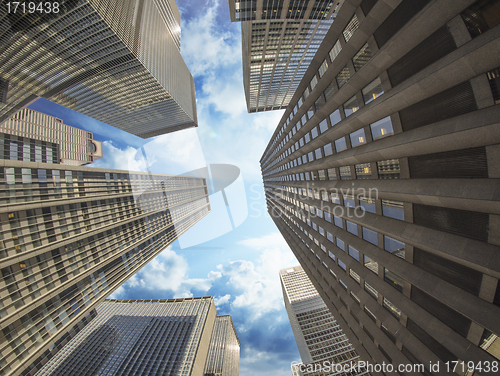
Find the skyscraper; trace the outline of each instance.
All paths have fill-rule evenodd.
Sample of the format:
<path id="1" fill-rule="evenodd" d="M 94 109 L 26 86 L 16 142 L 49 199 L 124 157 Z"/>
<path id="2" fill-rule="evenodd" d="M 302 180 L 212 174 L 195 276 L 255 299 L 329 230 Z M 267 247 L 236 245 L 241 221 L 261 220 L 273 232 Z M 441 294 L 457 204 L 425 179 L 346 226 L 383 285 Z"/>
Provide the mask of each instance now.
<path id="1" fill-rule="evenodd" d="M 181 376 L 202 375 L 210 345 L 216 317 L 216 309 L 212 297 L 151 300 L 106 300 L 98 306 L 96 317 L 56 355 L 40 369 L 36 376 L 48 375 L 57 376 L 93 374 L 116 376 L 120 375 L 141 376 L 166 375 Z"/>
<path id="2" fill-rule="evenodd" d="M 13 159 L 30 161 L 35 162 L 43 162 L 52 163 L 53 159 L 43 160 L 42 143 L 32 142 L 32 139 L 59 145 L 55 163 L 75 165 L 84 165 L 92 163 L 103 156 L 102 142 L 93 140 L 93 134 L 84 130 L 73 127 L 63 123 L 64 120 L 26 108 L 17 113 L 5 122 L 0 124 L 0 133 L 17 136 L 15 141 L 11 136 L 8 149 L 5 147 L 7 143 L 4 143 L 4 150 L 8 155 L 2 155 L 6 159 Z M 25 142 L 26 137 L 31 142 Z M 32 148 L 30 144 L 35 144 Z"/>
<path id="3" fill-rule="evenodd" d="M 344 334 L 301 266 L 291 267 L 280 271 L 280 277 L 286 309 L 303 364 L 298 366 L 299 375 L 307 373 L 307 369 L 316 370 L 312 373 L 322 370 L 327 374 L 327 369 L 331 369 L 332 364 L 336 365 L 339 375 L 344 375 L 341 370 L 346 369 L 350 370 L 360 358 Z M 359 372 L 352 375 L 370 375 L 365 372 Z M 334 367 L 332 374 L 337 374 Z"/>
<path id="4" fill-rule="evenodd" d="M 40 97 L 45 98 L 140 137 L 146 138 L 178 130 L 197 126 L 194 81 L 180 53 L 180 14 L 174 0 L 63 0 L 42 3 L 43 11 L 30 12 L 25 4 L 3 2 L 0 6 L 0 52 L 0 123 L 11 117 L 19 110 Z"/>
<path id="5" fill-rule="evenodd" d="M 330 1 L 326 0 L 306 1 L 245 1 L 229 0 L 231 21 L 241 21 L 243 61 L 243 79 L 248 112 L 256 112 L 286 108 L 289 103 L 310 63 L 344 0 Z"/>
<path id="6" fill-rule="evenodd" d="M 0 304 L 0 346 L 2 353 L 0 373 L 6 375 L 32 375 L 49 359 L 95 315 L 95 307 L 124 282 L 199 220 L 210 212 L 205 179 L 199 178 L 102 169 L 15 160 L 2 160 L 0 175 L 0 235 L 0 266 L 2 289 Z M 114 334 L 112 327 L 109 331 L 109 342 Z"/>
<path id="7" fill-rule="evenodd" d="M 231 316 L 225 315 L 216 317 L 211 339 L 206 363 L 204 371 L 204 376 L 239 376 L 240 343 Z"/>
<path id="8" fill-rule="evenodd" d="M 261 163 L 269 212 L 307 274 L 362 359 L 379 364 L 424 364 L 426 369 L 418 373 L 430 375 L 429 364 L 439 364 L 442 371 L 447 369 L 446 362 L 498 362 L 497 339 L 500 334 L 500 263 L 500 199 L 497 193 L 500 165 L 500 90 L 499 72 L 500 62 L 500 1 L 403 0 L 394 2 L 390 8 L 384 0 L 346 0 L 307 71 L 263 155 Z M 492 375 L 498 371 L 482 369 L 481 375 Z"/>

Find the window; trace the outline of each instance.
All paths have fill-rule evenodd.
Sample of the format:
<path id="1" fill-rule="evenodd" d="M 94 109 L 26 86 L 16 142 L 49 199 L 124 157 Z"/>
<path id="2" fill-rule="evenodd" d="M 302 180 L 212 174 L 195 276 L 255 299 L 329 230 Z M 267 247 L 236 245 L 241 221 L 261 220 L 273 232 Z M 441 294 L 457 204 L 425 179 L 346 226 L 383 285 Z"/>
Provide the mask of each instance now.
<path id="1" fill-rule="evenodd" d="M 368 257 L 369 256 L 364 255 L 363 262 L 365 267 L 366 267 L 373 272 L 378 275 L 378 262 L 375 261 Z"/>
<path id="2" fill-rule="evenodd" d="M 366 143 L 366 139 L 365 132 L 363 128 L 360 129 L 350 134 L 351 146 L 354 147 L 361 145 Z"/>
<path id="3" fill-rule="evenodd" d="M 355 165 L 356 178 L 359 179 L 371 179 L 372 174 L 371 173 L 371 164 L 369 163 L 362 163 L 364 164 L 359 164 Z"/>
<path id="4" fill-rule="evenodd" d="M 333 150 L 332 145 L 333 144 L 329 143 L 325 145 L 324 144 L 323 149 L 325 157 L 329 155 L 333 154 Z"/>
<path id="5" fill-rule="evenodd" d="M 358 236 L 358 229 L 357 224 L 354 223 L 347 220 L 346 221 L 346 225 L 347 231 L 354 235 Z"/>
<path id="6" fill-rule="evenodd" d="M 404 206 L 403 202 L 399 202 L 386 200 L 382 200 L 382 210 L 383 216 L 384 216 L 400 220 L 404 220 Z"/>
<path id="7" fill-rule="evenodd" d="M 378 299 L 378 291 L 375 289 L 370 285 L 366 282 L 365 283 L 365 290 L 376 299 Z"/>
<path id="8" fill-rule="evenodd" d="M 360 282 L 360 276 L 355 272 L 351 269 L 350 269 L 349 273 L 352 278 L 359 284 Z"/>
<path id="9" fill-rule="evenodd" d="M 352 179 L 351 168 L 350 166 L 341 166 L 343 167 L 339 167 L 340 176 L 341 180 L 350 180 Z"/>
<path id="10" fill-rule="evenodd" d="M 329 252 L 329 257 L 335 261 L 336 259 L 335 255 L 331 252 L 329 250 L 328 254 Z"/>
<path id="11" fill-rule="evenodd" d="M 399 319 L 401 316 L 401 311 L 393 304 L 386 298 L 384 296 L 383 301 L 383 306 L 394 316 Z"/>
<path id="12" fill-rule="evenodd" d="M 336 79 L 339 89 L 342 88 L 345 84 L 350 78 L 350 74 L 349 70 L 347 66 L 345 66 L 339 73 L 336 77 Z"/>
<path id="13" fill-rule="evenodd" d="M 321 121 L 319 125 L 320 133 L 324 133 L 328 128 L 328 124 L 326 118 L 322 121 Z"/>
<path id="14" fill-rule="evenodd" d="M 366 43 L 356 54 L 352 59 L 355 70 L 358 71 L 371 59 L 372 55 L 371 51 L 368 45 L 368 43 Z"/>
<path id="15" fill-rule="evenodd" d="M 359 197 L 359 203 L 362 210 L 372 213 L 376 213 L 376 210 L 375 201 L 367 198 L 361 197 Z"/>
<path id="16" fill-rule="evenodd" d="M 337 40 L 337 41 L 329 53 L 330 59 L 333 62 L 340 52 L 342 48 L 339 40 Z"/>
<path id="17" fill-rule="evenodd" d="M 326 180 L 326 177 L 325 170 L 318 170 L 317 173 L 320 181 L 321 180 Z"/>
<path id="18" fill-rule="evenodd" d="M 400 276 L 384 267 L 384 280 L 399 291 L 403 292 L 403 282 L 404 280 Z"/>
<path id="19" fill-rule="evenodd" d="M 325 59 L 320 67 L 318 71 L 320 78 L 322 77 L 327 70 L 328 68 L 328 61 Z"/>
<path id="20" fill-rule="evenodd" d="M 329 115 L 330 121 L 332 127 L 341 121 L 340 111 L 341 110 L 337 109 Z"/>
<path id="21" fill-rule="evenodd" d="M 338 139 L 334 141 L 335 145 L 335 148 L 337 152 L 343 151 L 343 150 L 347 149 L 347 145 L 345 137 L 343 137 Z"/>
<path id="22" fill-rule="evenodd" d="M 327 169 L 328 177 L 329 180 L 337 180 L 337 178 L 336 169 L 334 168 L 329 168 L 331 169 Z"/>
<path id="23" fill-rule="evenodd" d="M 403 259 L 405 259 L 405 243 L 392 238 L 388 236 L 384 235 L 384 249 L 390 253 L 394 255 Z"/>
<path id="24" fill-rule="evenodd" d="M 370 126 L 373 140 L 379 139 L 393 134 L 394 133 L 390 116 L 388 116 L 378 121 L 371 124 Z"/>
<path id="25" fill-rule="evenodd" d="M 369 103 L 384 93 L 384 92 L 380 78 L 377 78 L 369 84 L 364 88 L 362 89 L 363 99 L 365 104 Z"/>
<path id="26" fill-rule="evenodd" d="M 355 112 L 359 109 L 359 105 L 355 94 L 354 96 L 349 99 L 349 100 L 345 102 L 343 106 L 345 115 L 346 117 L 349 116 Z"/>
<path id="27" fill-rule="evenodd" d="M 337 247 L 344 251 L 345 251 L 345 245 L 344 241 L 340 240 L 342 239 L 336 238 L 336 243 Z"/>
<path id="28" fill-rule="evenodd" d="M 343 228 L 342 218 L 334 215 L 334 224 L 338 227 Z"/>
<path id="29" fill-rule="evenodd" d="M 345 272 L 346 270 L 346 265 L 342 260 L 338 259 L 338 264 Z"/>
<path id="30" fill-rule="evenodd" d="M 362 227 L 362 233 L 363 239 L 375 245 L 378 245 L 378 233 L 365 227 Z"/>
<path id="31" fill-rule="evenodd" d="M 400 164 L 399 159 L 389 159 L 391 160 L 377 161 L 377 167 L 379 179 L 400 179 Z"/>
<path id="32" fill-rule="evenodd" d="M 356 15 L 354 15 L 344 30 L 343 33 L 344 38 L 346 42 L 347 43 L 353 35 L 355 31 L 359 28 L 359 21 Z"/>
<path id="33" fill-rule="evenodd" d="M 343 199 L 344 197 L 344 206 L 348 207 L 355 208 L 355 204 L 354 197 L 355 196 L 349 195 L 344 194 Z"/>
<path id="34" fill-rule="evenodd" d="M 355 248 L 350 245 L 348 247 L 348 254 L 353 258 L 358 261 L 360 261 L 360 256 L 359 251 L 355 249 Z"/>
<path id="35" fill-rule="evenodd" d="M 315 150 L 315 158 L 318 159 L 322 158 L 322 152 L 321 148 L 319 148 Z"/>

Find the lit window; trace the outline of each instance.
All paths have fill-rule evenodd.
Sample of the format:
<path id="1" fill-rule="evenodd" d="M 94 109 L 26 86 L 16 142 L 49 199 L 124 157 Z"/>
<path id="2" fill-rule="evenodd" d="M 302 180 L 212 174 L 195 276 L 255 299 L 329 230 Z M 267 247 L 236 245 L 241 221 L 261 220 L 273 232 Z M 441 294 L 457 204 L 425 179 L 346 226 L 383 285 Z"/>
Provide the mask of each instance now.
<path id="1" fill-rule="evenodd" d="M 381 82 L 380 78 L 377 78 L 369 84 L 364 88 L 362 90 L 363 97 L 365 105 L 369 103 L 384 93 Z"/>

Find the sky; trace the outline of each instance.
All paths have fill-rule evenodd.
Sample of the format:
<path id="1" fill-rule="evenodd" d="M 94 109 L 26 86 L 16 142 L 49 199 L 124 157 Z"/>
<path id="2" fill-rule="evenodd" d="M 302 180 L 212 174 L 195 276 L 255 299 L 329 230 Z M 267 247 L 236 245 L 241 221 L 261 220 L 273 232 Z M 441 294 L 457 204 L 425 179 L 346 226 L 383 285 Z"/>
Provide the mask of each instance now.
<path id="1" fill-rule="evenodd" d="M 103 142 L 104 157 L 89 167 L 95 167 L 144 171 L 147 166 L 155 173 L 180 174 L 210 165 L 213 178 L 217 167 L 223 164 L 237 167 L 224 167 L 234 175 L 231 179 L 215 179 L 215 184 L 221 185 L 229 202 L 229 210 L 225 206 L 220 190 L 209 197 L 213 211 L 115 291 L 111 297 L 122 299 L 158 299 L 213 295 L 218 315 L 231 314 L 241 343 L 240 376 L 258 375 L 289 376 L 291 361 L 301 361 L 284 306 L 278 270 L 299 264 L 268 214 L 265 202 L 259 161 L 268 142 L 284 111 L 248 114 L 246 110 L 242 74 L 240 23 L 230 23 L 228 0 L 177 0 L 181 14 L 181 53 L 195 80 L 197 102 L 198 128 L 180 131 L 145 140 L 40 98 L 28 107 L 63 119 L 64 123 L 93 132 L 95 139 Z M 149 167 L 136 158 L 136 153 L 141 147 L 146 152 Z"/>

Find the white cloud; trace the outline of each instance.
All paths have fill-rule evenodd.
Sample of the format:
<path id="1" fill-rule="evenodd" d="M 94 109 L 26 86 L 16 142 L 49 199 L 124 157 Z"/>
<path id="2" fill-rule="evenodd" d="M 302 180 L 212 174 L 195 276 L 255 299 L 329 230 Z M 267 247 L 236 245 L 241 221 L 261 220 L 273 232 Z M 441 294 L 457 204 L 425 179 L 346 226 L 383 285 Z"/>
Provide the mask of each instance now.
<path id="1" fill-rule="evenodd" d="M 214 281 L 221 277 L 221 272 L 210 272 L 206 279 L 200 278 L 187 278 L 188 264 L 184 257 L 178 255 L 169 247 L 133 276 L 121 287 L 119 293 L 117 289 L 113 295 L 118 296 L 122 295 L 125 291 L 139 288 L 154 291 L 172 291 L 176 297 L 193 297 L 192 289 L 204 291 L 208 291 Z"/>
<path id="2" fill-rule="evenodd" d="M 283 303 L 283 299 L 279 276 L 279 270 L 290 266 L 294 266 L 298 264 L 297 260 L 282 237 L 280 233 L 274 233 L 258 238 L 247 239 L 238 243 L 243 246 L 257 250 L 261 252 L 259 257 L 256 263 L 244 260 L 234 261 L 227 264 L 217 266 L 224 276 L 229 276 L 229 284 L 239 292 L 231 303 L 231 306 L 235 308 L 251 308 L 249 320 L 254 321 L 263 315 L 272 311 L 277 311 L 282 309 Z"/>
<path id="3" fill-rule="evenodd" d="M 215 305 L 218 307 L 227 303 L 228 303 L 231 296 L 230 294 L 227 294 L 221 297 L 215 297 L 214 300 Z"/>
<path id="4" fill-rule="evenodd" d="M 240 51 L 240 37 L 227 31 L 223 31 L 217 23 L 216 18 L 218 9 L 220 5 L 220 1 L 213 1 L 211 6 L 208 7 L 196 17 L 192 18 L 187 22 L 182 25 L 181 53 L 193 76 L 203 75 L 207 73 L 211 70 L 241 61 L 241 54 L 234 51 Z"/>
<path id="5" fill-rule="evenodd" d="M 103 158 L 96 161 L 91 167 L 114 169 L 132 171 L 146 171 L 146 161 L 142 158 L 135 158 L 138 156 L 137 151 L 138 149 L 128 146 L 124 150 L 117 147 L 110 141 L 103 141 Z"/>

